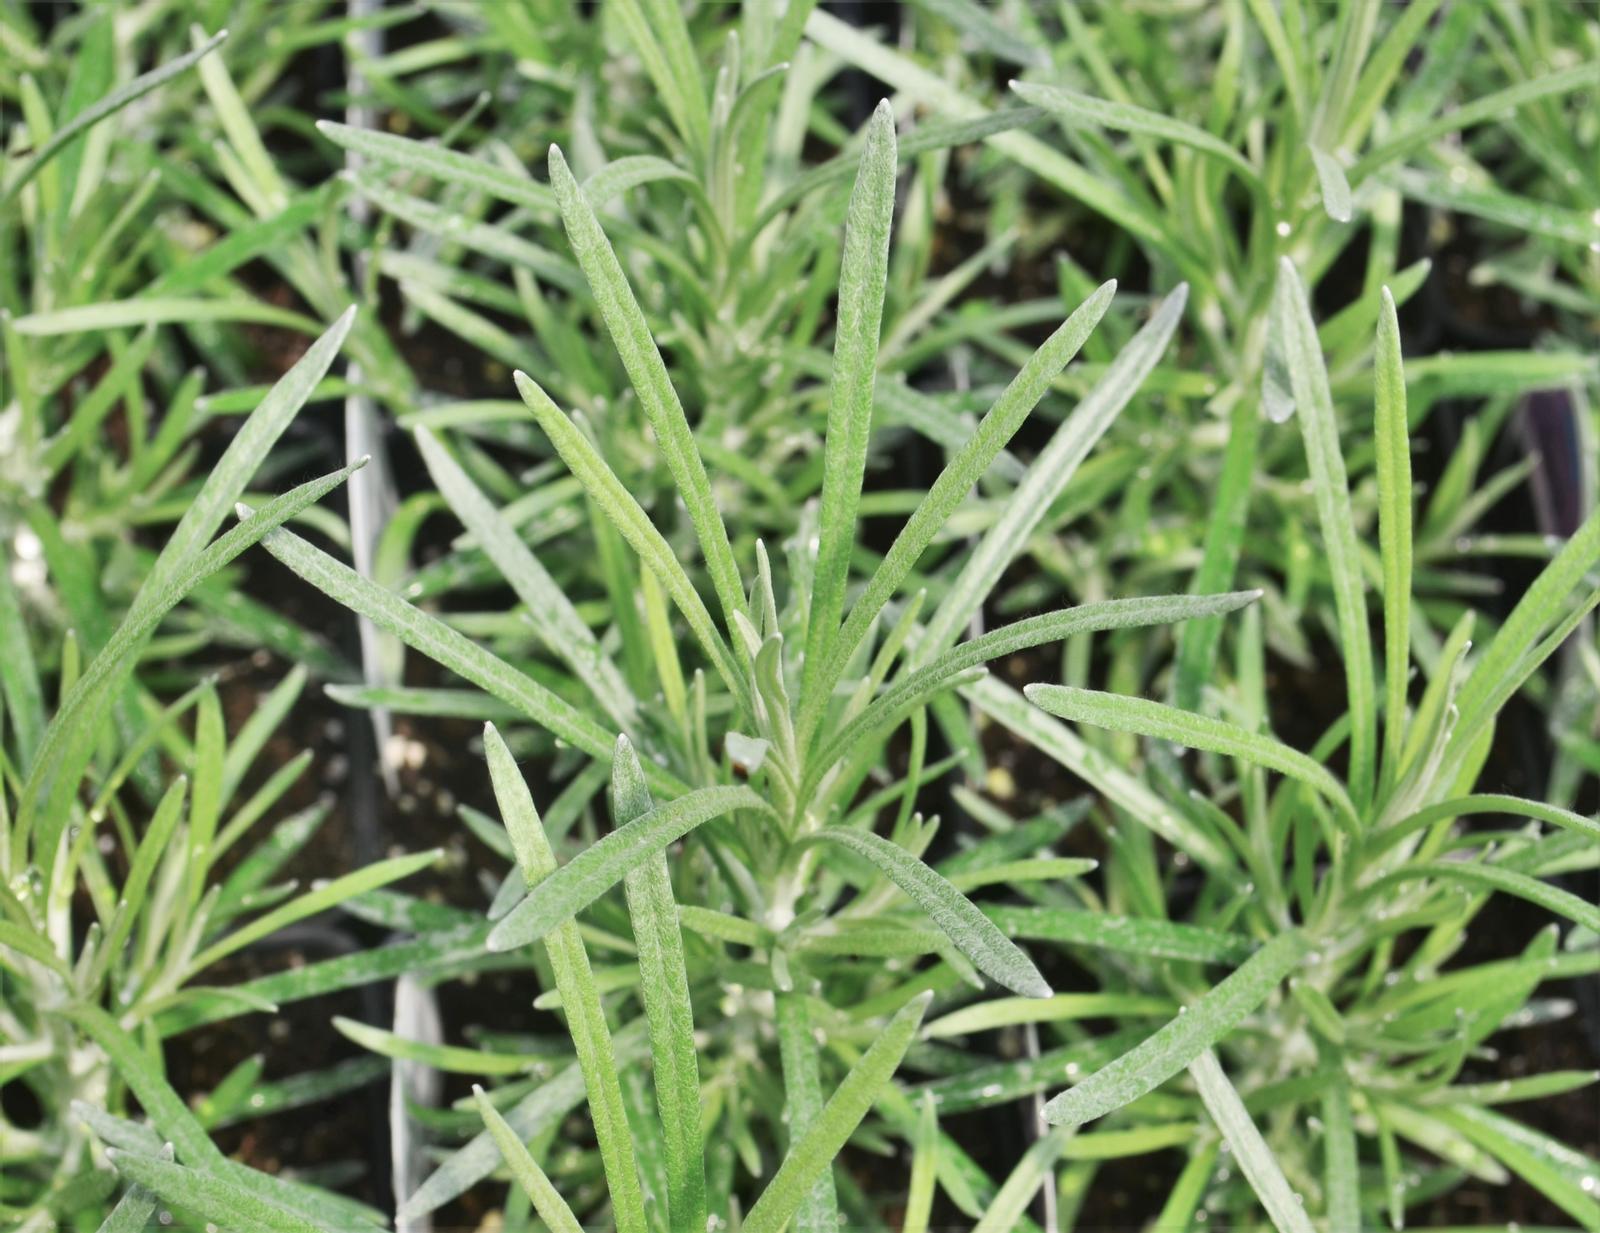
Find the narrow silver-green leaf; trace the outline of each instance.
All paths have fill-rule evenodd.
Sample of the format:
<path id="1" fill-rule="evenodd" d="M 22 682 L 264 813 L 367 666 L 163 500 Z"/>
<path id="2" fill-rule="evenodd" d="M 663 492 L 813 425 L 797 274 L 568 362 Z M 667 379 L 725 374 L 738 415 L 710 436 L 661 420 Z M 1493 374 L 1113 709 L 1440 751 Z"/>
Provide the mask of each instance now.
<path id="1" fill-rule="evenodd" d="M 852 1068 L 830 1098 L 808 1131 L 791 1147 L 779 1169 L 744 1220 L 743 1233 L 781 1233 L 823 1171 L 829 1167 L 899 1065 L 916 1032 L 932 996 L 931 992 L 919 995 L 899 1011 Z"/>
<path id="2" fill-rule="evenodd" d="M 1109 1113 L 1148 1093 L 1190 1065 L 1255 1010 L 1307 954 L 1310 946 L 1302 934 L 1293 929 L 1275 936 L 1242 965 L 1162 1029 L 1073 1088 L 1054 1097 L 1044 1108 L 1044 1117 L 1053 1124 L 1078 1125 Z"/>
<path id="3" fill-rule="evenodd" d="M 648 1227 L 639 1173 L 617 1069 L 616 1051 L 585 946 L 575 921 L 567 919 L 556 925 L 544 941 L 581 1071 L 599 1146 L 615 1224 L 620 1233 L 645 1233 Z M 513 754 L 493 725 L 485 725 L 484 740 L 494 791 L 526 884 L 531 892 L 548 882 L 557 870 L 556 860 L 528 788 Z"/>
<path id="4" fill-rule="evenodd" d="M 1249 185 L 1260 185 L 1260 178 L 1254 167 L 1229 145 L 1205 130 L 1167 115 L 1129 104 L 1099 98 L 1062 87 L 1014 80 L 1009 86 L 1023 101 L 1045 110 L 1075 127 L 1098 127 L 1110 130 L 1150 136 L 1198 151 L 1222 162 L 1237 172 Z"/>
<path id="5" fill-rule="evenodd" d="M 825 439 L 818 545 L 806 644 L 807 686 L 823 666 L 843 612 L 849 564 L 857 536 L 857 513 L 870 434 L 879 340 L 888 273 L 888 255 L 895 200 L 896 158 L 894 116 L 888 100 L 881 101 L 869 123 L 859 171 L 849 204 L 838 294 L 830 401 Z"/>
<path id="6" fill-rule="evenodd" d="M 1057 718 L 1168 741 L 1237 758 L 1288 775 L 1316 789 L 1334 805 L 1342 820 L 1353 829 L 1360 825 L 1353 804 L 1336 778 L 1322 764 L 1274 739 L 1227 722 L 1144 699 L 1067 686 L 1032 684 L 1024 688 L 1026 698 Z"/>
<path id="7" fill-rule="evenodd" d="M 622 676 L 560 586 L 551 577 L 537 557 L 429 429 L 419 428 L 414 434 L 425 463 L 441 493 L 536 621 L 534 627 L 540 636 L 586 686 L 619 727 L 632 725 L 637 706 Z"/>
<path id="8" fill-rule="evenodd" d="M 518 1185 L 522 1187 L 540 1218 L 553 1233 L 584 1233 L 575 1215 L 534 1159 L 521 1139 L 489 1100 L 481 1087 L 475 1085 L 473 1091 L 478 1112 Z"/>
<path id="9" fill-rule="evenodd" d="M 1388 287 L 1382 289 L 1374 359 L 1375 381 L 1375 436 L 1380 548 L 1382 564 L 1386 669 L 1384 780 L 1390 783 L 1399 773 L 1404 745 L 1410 650 L 1410 604 L 1412 557 L 1412 521 L 1410 447 L 1405 385 L 1396 308 Z"/>
<path id="10" fill-rule="evenodd" d="M 324 1233 L 321 1227 L 297 1213 L 269 1202 L 235 1184 L 230 1177 L 123 1150 L 107 1149 L 107 1156 L 119 1173 L 154 1193 L 172 1205 L 192 1212 L 213 1224 L 243 1233 Z"/>
<path id="11" fill-rule="evenodd" d="M 1037 350 L 989 410 L 967 443 L 952 457 L 898 535 L 861 596 L 853 603 L 817 686 L 803 702 L 801 729 L 802 738 L 813 732 L 832 689 L 854 649 L 948 519 L 1083 344 L 1106 311 L 1116 288 L 1114 281 L 1100 286 Z"/>
<path id="12" fill-rule="evenodd" d="M 659 850 L 625 873 L 624 884 L 638 955 L 640 987 L 651 1035 L 654 1081 L 665 1146 L 670 1224 L 675 1233 L 703 1233 L 708 1219 L 697 1053 L 683 942 L 665 849 Z M 647 816 L 654 807 L 638 756 L 625 736 L 618 736 L 612 763 L 612 804 L 614 821 L 621 826 Z"/>
<path id="13" fill-rule="evenodd" d="M 821 775 L 861 739 L 878 734 L 886 725 L 969 669 L 1029 647 L 1062 641 L 1078 633 L 1171 623 L 1234 611 L 1259 598 L 1259 590 L 1218 595 L 1145 597 L 1097 602 L 1032 617 L 995 629 L 956 646 L 922 667 L 898 679 L 857 716 L 844 726 L 813 760 L 813 775 Z"/>
<path id="14" fill-rule="evenodd" d="M 952 645 L 987 598 L 1088 453 L 1124 409 L 1159 360 L 1182 317 L 1189 288 L 1182 283 L 1164 299 L 1143 328 L 1121 351 L 1093 388 L 1056 431 L 996 520 L 976 546 L 929 622 L 915 656 L 925 662 Z"/>
<path id="15" fill-rule="evenodd" d="M 733 694 L 740 696 L 745 678 L 712 616 L 670 545 L 588 439 L 535 381 L 519 371 L 513 377 L 521 396 L 569 469 L 655 577 L 682 614 L 707 655 Z"/>
<path id="16" fill-rule="evenodd" d="M 557 147 L 550 147 L 550 175 L 571 247 L 590 285 L 614 343 L 695 528 L 708 571 L 727 620 L 744 611 L 744 589 L 724 525 L 684 411 L 645 318 L 593 210 Z"/>
<path id="17" fill-rule="evenodd" d="M 869 861 L 925 911 L 951 942 L 985 974 L 1012 992 L 1031 998 L 1048 998 L 1052 991 L 1030 959 L 990 920 L 971 901 L 932 868 L 893 843 L 872 833 L 839 829 L 823 829 L 808 837 L 807 842 L 835 842 Z"/>
<path id="18" fill-rule="evenodd" d="M 20 171 L 8 178 L 0 195 L 1 209 L 50 162 L 79 135 L 106 118 L 186 71 L 228 38 L 228 31 L 222 30 L 192 50 L 138 77 L 86 108 L 54 133 L 49 140 Z"/>
<path id="19" fill-rule="evenodd" d="M 1204 1102 L 1232 1151 L 1240 1169 L 1250 1183 L 1279 1233 L 1315 1233 L 1303 1204 L 1291 1188 L 1275 1158 L 1213 1053 L 1205 1048 L 1189 1067 Z"/>
<path id="20" fill-rule="evenodd" d="M 1310 151 L 1318 179 L 1324 210 L 1336 222 L 1345 223 L 1351 220 L 1353 211 L 1350 186 L 1346 178 L 1343 166 L 1335 155 L 1312 144 Z"/>
<path id="21" fill-rule="evenodd" d="M 502 951 L 533 942 L 571 918 L 620 881 L 642 861 L 662 851 L 701 824 L 742 808 L 772 814 L 766 802 L 750 788 L 717 786 L 693 790 L 613 830 L 541 881 L 490 933 L 489 950 Z"/>
<path id="22" fill-rule="evenodd" d="M 1429 878 L 1460 882 L 1473 887 L 1499 891 L 1528 901 L 1566 918 L 1592 931 L 1600 932 L 1600 908 L 1582 896 L 1549 884 L 1529 874 L 1494 864 L 1458 861 L 1438 861 L 1409 865 L 1372 883 L 1367 889 L 1369 893 L 1376 893 L 1387 887 L 1401 882 Z"/>
<path id="23" fill-rule="evenodd" d="M 783 1112 L 790 1146 L 797 1144 L 816 1122 L 823 1106 L 817 1043 L 811 1028 L 806 996 L 798 991 L 777 991 L 774 996 L 774 1022 L 779 1046 L 784 1098 Z M 794 1233 L 840 1233 L 840 1212 L 832 1168 L 823 1170 L 794 1215 Z"/>
<path id="24" fill-rule="evenodd" d="M 1282 259 L 1273 305 L 1272 328 L 1284 347 L 1333 589 L 1343 652 L 1351 725 L 1349 782 L 1354 803 L 1362 809 L 1371 800 L 1375 778 L 1376 702 L 1365 590 L 1336 415 L 1323 356 L 1304 287 L 1291 260 Z"/>
<path id="25" fill-rule="evenodd" d="M 103 1050 L 120 1078 L 137 1097 L 147 1117 L 163 1139 L 173 1144 L 180 1159 L 197 1166 L 219 1165 L 225 1159 L 194 1114 L 145 1056 L 139 1045 L 118 1022 L 98 1006 L 80 1004 L 66 1007 L 62 1012 Z"/>

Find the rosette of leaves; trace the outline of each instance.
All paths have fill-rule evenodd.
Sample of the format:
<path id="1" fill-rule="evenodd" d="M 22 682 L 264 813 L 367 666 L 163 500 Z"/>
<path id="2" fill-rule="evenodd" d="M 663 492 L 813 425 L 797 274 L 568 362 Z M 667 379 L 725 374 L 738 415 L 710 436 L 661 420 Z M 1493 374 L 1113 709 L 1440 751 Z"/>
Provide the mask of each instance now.
<path id="1" fill-rule="evenodd" d="M 677 1229 L 702 1229 L 752 1196 L 734 1165 L 768 1181 L 746 1211 L 746 1228 L 821 1227 L 872 1207 L 831 1164 L 875 1099 L 885 1111 L 872 1133 L 917 1136 L 922 1115 L 884 1084 L 909 1046 L 926 997 L 989 981 L 1025 999 L 1050 996 L 1033 962 L 968 898 L 967 889 L 1073 876 L 1085 863 L 1032 857 L 1068 824 L 1062 818 L 970 848 L 937 868 L 924 859 L 935 828 L 915 810 L 917 790 L 950 762 L 927 763 L 927 712 L 995 657 L 1077 633 L 1163 624 L 1243 607 L 1251 593 L 1110 600 L 1047 613 L 960 640 L 1052 500 L 1158 359 L 1184 303 L 1181 289 L 1167 298 L 1055 433 L 1001 516 L 970 548 L 937 543 L 977 482 L 1107 311 L 1114 289 L 1097 290 L 1030 357 L 918 503 L 881 559 L 860 547 L 858 528 L 893 211 L 896 158 L 892 113 L 882 105 L 870 124 L 846 218 L 821 493 L 777 565 L 757 542 L 752 578 L 741 570 L 682 404 L 588 196 L 553 149 L 550 176 L 570 242 L 645 412 L 701 559 L 701 583 L 574 416 L 525 373 L 515 377 L 525 403 L 604 524 L 630 549 L 597 630 L 435 433 L 419 429 L 417 441 L 444 498 L 523 604 L 539 656 L 526 671 L 285 530 L 263 545 L 303 577 L 480 690 L 344 690 L 349 701 L 534 724 L 589 761 L 552 804 L 543 827 L 507 742 L 492 730 L 485 740 L 508 839 L 497 843 L 518 861 L 491 906 L 486 955 L 535 963 L 573 1041 L 558 1081 L 514 1084 L 486 1098 L 543 1157 L 535 1171 L 513 1146 L 509 1162 L 546 1221 L 571 1228 L 564 1202 L 630 1230 L 646 1228 L 648 1192 Z M 507 1136 L 491 1115 L 489 1129 L 449 1158 L 402 1208 L 408 1216 L 433 1210 L 494 1169 Z M 484 1074 L 549 1064 L 549 1057 L 486 1057 L 363 1034 L 381 1048 Z M 590 1186 L 594 1156 L 544 1153 L 550 1135 L 586 1092 L 605 1186 Z M 560 863 L 556 857 L 610 766 L 612 829 Z M 947 1139 L 943 1167 L 969 1210 L 981 1210 L 996 1192 L 979 1167 Z M 616 1068 L 647 1050 L 655 1062 L 655 1099 Z M 818 1032 L 848 1069 L 829 1101 Z M 909 767 L 892 770 L 888 741 L 910 719 Z M 602 947 L 621 958 L 611 969 L 591 969 L 585 948 Z M 609 1013 L 632 1017 L 614 1036 Z M 627 886 L 626 913 L 608 891 Z"/>
<path id="2" fill-rule="evenodd" d="M 213 984 L 218 964 L 297 922 L 413 873 L 434 861 L 436 853 L 397 857 L 304 890 L 276 876 L 322 823 L 324 805 L 289 816 L 261 835 L 262 823 L 310 762 L 306 752 L 271 773 L 246 796 L 246 775 L 305 684 L 304 668 L 291 673 L 229 739 L 215 682 L 208 679 L 142 718 L 135 740 L 116 733 L 108 703 L 123 694 L 140 655 L 171 610 L 265 534 L 336 489 L 360 462 L 308 482 L 250 511 L 220 537 L 215 534 L 265 456 L 331 363 L 352 322 L 347 313 L 260 402 L 191 502 L 120 624 L 92 656 L 64 651 L 51 709 L 6 574 L 0 574 L 0 629 L 6 645 L 0 681 L 0 1082 L 27 1091 L 38 1115 L 23 1126 L 0 1117 L 6 1163 L 5 1212 L 20 1228 L 41 1230 L 91 1220 L 128 1180 L 110 1228 L 142 1228 L 157 1202 L 203 1221 L 234 1223 L 242 1215 L 273 1228 L 379 1227 L 377 1213 L 314 1189 L 258 1174 L 222 1156 L 206 1129 L 249 1108 L 281 1105 L 337 1089 L 321 1079 L 279 1091 L 259 1086 L 260 1058 L 240 1068 L 194 1112 L 164 1079 L 161 1041 L 196 1017 L 215 1019 L 276 1009 L 270 998 Z M 146 792 L 134 771 L 150 760 L 171 773 L 154 793 Z M 144 1119 L 127 1117 L 136 1100 Z"/>
<path id="3" fill-rule="evenodd" d="M 974 704 L 1101 791 L 1116 835 L 1101 894 L 1028 887 L 1031 906 L 995 908 L 990 915 L 1014 938 L 1065 943 L 1111 993 L 1176 997 L 1178 1010 L 1159 1031 L 1122 1026 L 1043 1112 L 1066 1135 L 1080 1127 L 1189 1151 L 1159 1223 L 1185 1227 L 1201 1213 L 1231 1222 L 1267 1217 L 1282 1233 L 1406 1224 L 1406 1209 L 1473 1177 L 1492 1184 L 1519 1177 L 1586 1228 L 1600 1228 L 1599 1162 L 1499 1108 L 1593 1084 L 1587 1069 L 1483 1078 L 1494 1034 L 1572 1008 L 1538 997 L 1545 982 L 1600 971 L 1599 911 L 1559 879 L 1600 864 L 1600 822 L 1564 807 L 1496 792 L 1490 756 L 1500 710 L 1600 603 L 1600 517 L 1592 517 L 1564 544 L 1505 619 L 1473 649 L 1484 620 L 1466 612 L 1440 646 L 1414 638 L 1412 485 L 1405 384 L 1393 298 L 1380 294 L 1372 442 L 1378 480 L 1379 552 L 1372 562 L 1358 539 L 1321 348 L 1298 272 L 1283 264 L 1272 324 L 1285 353 L 1336 595 L 1347 693 L 1319 742 L 1302 752 L 1272 734 L 1264 641 L 1255 608 L 1243 614 L 1235 679 L 1207 695 L 1212 714 L 1066 685 L 1030 685 L 1024 698 L 992 681 L 965 688 Z M 1518 958 L 1453 964 L 1486 909 L 1506 895 L 1529 902 L 1553 918 Z M 1002 1001 L 959 1012 L 962 1031 L 1049 1018 L 1046 1009 Z M 1109 1040 L 1068 1031 L 1059 1049 L 1076 1060 Z M 1162 869 L 1153 844 L 1126 838 L 1140 829 L 1163 838 L 1182 858 Z M 1172 899 L 1185 867 L 1196 872 L 1181 918 Z M 1374 653 L 1368 597 L 1381 609 L 1382 640 Z M 1172 756 L 1174 746 L 1200 751 L 1191 773 Z M 1059 1082 L 1043 1075 L 1022 1090 L 1054 1089 Z"/>

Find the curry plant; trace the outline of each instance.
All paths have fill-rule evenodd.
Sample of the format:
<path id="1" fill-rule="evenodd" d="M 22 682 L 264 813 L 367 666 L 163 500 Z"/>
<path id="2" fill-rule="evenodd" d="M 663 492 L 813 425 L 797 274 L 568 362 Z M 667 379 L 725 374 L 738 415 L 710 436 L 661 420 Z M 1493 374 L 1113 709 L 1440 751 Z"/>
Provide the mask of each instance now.
<path id="1" fill-rule="evenodd" d="M 353 320 L 347 312 L 259 403 L 198 492 L 119 625 L 97 652 L 85 659 L 69 648 L 62 657 L 58 705 L 50 708 L 20 620 L 8 574 L 0 578 L 0 615 L 8 637 L 2 684 L 6 743 L 0 750 L 0 1033 L 4 1080 L 29 1089 L 43 1115 L 31 1129 L 5 1126 L 8 1213 L 24 1228 L 48 1228 L 93 1212 L 116 1188 L 118 1174 L 142 1183 L 147 1169 L 201 1175 L 205 1184 L 245 1192 L 271 1212 L 337 1214 L 342 1221 L 358 1208 L 227 1162 L 162 1075 L 160 1042 L 198 1007 L 218 1018 L 273 1009 L 272 1002 L 211 983 L 218 964 L 290 925 L 429 866 L 437 853 L 395 857 L 297 893 L 297 884 L 274 879 L 323 822 L 325 804 L 290 816 L 262 836 L 261 824 L 311 761 L 303 752 L 245 795 L 246 775 L 305 684 L 303 667 L 288 675 L 230 740 L 215 680 L 206 678 L 147 720 L 134 741 L 107 730 L 108 703 L 124 689 L 140 655 L 173 608 L 266 533 L 330 493 L 361 465 L 357 462 L 274 498 L 213 539 L 260 463 L 330 365 Z M 152 801 L 129 778 L 157 750 L 177 758 L 179 768 Z M 163 1182 L 163 1197 L 177 1208 L 222 1220 L 220 1209 Z M 153 1125 L 125 1129 L 113 1113 L 135 1096 Z M 134 1187 L 128 1201 L 147 1218 L 154 1201 Z M 88 919 L 73 909 L 84 896 Z"/>
<path id="2" fill-rule="evenodd" d="M 1281 1233 L 1405 1224 L 1408 1205 L 1470 1176 L 1500 1184 L 1517 1175 L 1587 1228 L 1600 1228 L 1600 1163 L 1499 1111 L 1500 1105 L 1594 1083 L 1592 1070 L 1479 1080 L 1491 1035 L 1556 1010 L 1535 996 L 1546 981 L 1600 970 L 1600 911 L 1552 879 L 1595 866 L 1600 822 L 1565 808 L 1495 792 L 1488 762 L 1500 710 L 1599 604 L 1600 516 L 1592 516 L 1566 543 L 1480 650 L 1472 650 L 1473 613 L 1463 615 L 1436 661 L 1422 662 L 1411 639 L 1413 503 L 1405 390 L 1393 298 L 1381 292 L 1371 438 L 1379 477 L 1380 569 L 1368 572 L 1358 554 L 1322 355 L 1299 273 L 1285 261 L 1275 293 L 1273 328 L 1284 351 L 1337 594 L 1347 690 L 1344 709 L 1309 753 L 1285 744 L 1270 732 L 1260 621 L 1245 614 L 1236 680 L 1217 700 L 1222 717 L 1071 686 L 1035 684 L 1024 691 L 1035 707 L 1074 726 L 1149 738 L 1146 778 L 1132 778 L 1006 688 L 987 681 L 967 688 L 976 705 L 1096 785 L 1115 804 L 1119 827 L 1151 826 L 1206 873 L 1199 900 L 1182 923 L 1138 889 L 1155 872 L 1142 845 L 1122 845 L 1107 872 L 1107 897 L 1029 890 L 1036 904 L 991 913 L 1014 938 L 1076 942 L 1108 992 L 1176 996 L 1179 1011 L 1165 1026 L 1110 1058 L 1092 1041 L 1064 1041 L 1062 1057 L 1101 1056 L 1043 1108 L 1047 1121 L 1067 1129 L 1105 1118 L 1106 1134 L 1185 1129 L 1189 1158 L 1161 1220 L 1186 1228 L 1200 1214 L 1245 1221 L 1257 1202 Z M 1479 916 L 1499 895 L 1525 899 L 1555 917 L 1518 958 L 1445 969 Z M 962 1029 L 1049 1019 L 1049 1010 L 998 1001 L 964 1014 Z M 1381 609 L 1383 638 L 1376 656 L 1368 639 L 1369 593 Z M 1203 752 L 1190 778 L 1167 753 L 1174 744 Z M 1109 910 L 1085 920 L 1083 904 Z"/>
<path id="3" fill-rule="evenodd" d="M 598 512 L 635 553 L 613 629 L 599 636 L 437 436 L 419 427 L 418 443 L 446 500 L 522 602 L 551 668 L 525 673 L 285 530 L 263 544 L 302 576 L 485 692 L 482 708 L 533 722 L 612 772 L 612 830 L 559 865 L 512 755 L 496 732 L 486 738 L 496 791 L 520 869 L 496 897 L 485 942 L 492 953 L 543 944 L 593 1118 L 614 1221 L 623 1229 L 645 1228 L 642 1189 L 661 1171 L 673 1228 L 704 1229 L 707 1209 L 727 1220 L 746 1189 L 725 1174 L 706 1189 L 691 990 L 703 1008 L 719 994 L 744 1004 L 713 1026 L 716 1098 L 729 1142 L 748 1143 L 753 1173 L 773 1143 L 789 1149 L 746 1224 L 776 1230 L 799 1210 L 808 1228 L 836 1224 L 839 1199 L 831 1161 L 910 1041 L 928 985 L 857 965 L 859 957 L 942 955 L 939 981 L 990 981 L 1023 998 L 1050 997 L 1044 977 L 952 880 L 922 860 L 935 830 L 915 809 L 917 787 L 928 774 L 925 709 L 998 656 L 1091 630 L 1127 629 L 1231 611 L 1253 594 L 1110 600 L 1042 614 L 961 642 L 967 626 L 1048 505 L 1159 358 L 1183 305 L 1182 288 L 1167 299 L 1056 432 L 1005 513 L 942 582 L 916 575 L 927 550 L 1111 305 L 1111 285 L 1090 296 L 1030 358 L 924 496 L 861 588 L 851 584 L 895 198 L 896 130 L 886 104 L 872 118 L 846 215 L 821 493 L 777 567 L 758 540 L 752 578 L 740 567 L 679 397 L 589 196 L 553 148 L 549 176 L 569 240 L 652 430 L 702 558 L 709 603 L 660 528 L 613 471 L 577 417 L 561 409 L 530 375 L 515 374 L 523 402 Z M 645 1021 L 612 1038 L 575 918 L 624 881 L 638 958 L 612 986 L 642 1001 Z M 856 1062 L 828 1103 L 811 1032 L 831 1023 L 859 1042 L 881 1015 L 892 1025 Z M 494 1164 L 488 1132 L 449 1161 L 404 1206 L 414 1214 L 434 1208 Z M 966 885 L 1072 875 L 1082 862 L 1007 860 L 1025 853 L 996 843 L 961 873 Z M 654 1055 L 659 1117 L 630 1106 L 613 1062 L 625 1037 Z M 427 690 L 347 692 L 366 703 L 459 711 L 469 703 Z M 513 1106 L 507 1120 L 526 1138 L 561 1111 L 540 1087 Z M 882 776 L 883 748 L 910 715 L 913 763 L 904 778 Z M 777 1064 L 781 1100 L 750 1099 L 741 1071 Z M 656 679 L 631 682 L 610 648 L 620 640 L 619 657 L 638 649 Z M 754 952 L 728 969 L 714 957 L 728 945 Z M 669 868 L 664 852 L 693 832 L 696 840 Z M 891 839 L 874 830 L 883 811 L 896 813 Z M 753 1032 L 754 1055 L 731 1045 Z M 529 1200 L 552 1202 L 537 1181 Z"/>

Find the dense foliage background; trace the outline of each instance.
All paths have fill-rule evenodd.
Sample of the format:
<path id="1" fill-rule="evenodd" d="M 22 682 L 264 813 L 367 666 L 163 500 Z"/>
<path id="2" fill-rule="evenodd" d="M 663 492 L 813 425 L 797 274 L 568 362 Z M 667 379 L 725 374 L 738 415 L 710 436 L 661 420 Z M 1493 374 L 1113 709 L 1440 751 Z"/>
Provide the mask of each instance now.
<path id="1" fill-rule="evenodd" d="M 1600 17 L 1559 0 L 975 2 L 186 0 L 0 4 L 0 1216 L 17 1227 L 728 1229 L 1600 1228 L 1599 641 Z"/>

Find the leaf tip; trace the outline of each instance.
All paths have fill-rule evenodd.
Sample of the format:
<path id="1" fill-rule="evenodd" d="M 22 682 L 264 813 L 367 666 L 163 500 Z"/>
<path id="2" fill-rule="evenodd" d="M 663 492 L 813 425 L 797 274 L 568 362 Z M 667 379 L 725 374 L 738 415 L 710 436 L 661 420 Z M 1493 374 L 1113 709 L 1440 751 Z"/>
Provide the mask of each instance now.
<path id="1" fill-rule="evenodd" d="M 1054 992 L 1052 988 L 1030 961 L 1028 965 L 1030 971 L 1017 981 L 1016 990 L 1020 995 L 1033 999 L 1040 1000 L 1052 998 Z"/>
<path id="2" fill-rule="evenodd" d="M 503 921 L 491 930 L 485 941 L 485 949 L 491 953 L 501 953 L 512 948 L 514 943 L 508 941 L 505 929 L 505 921 Z"/>

